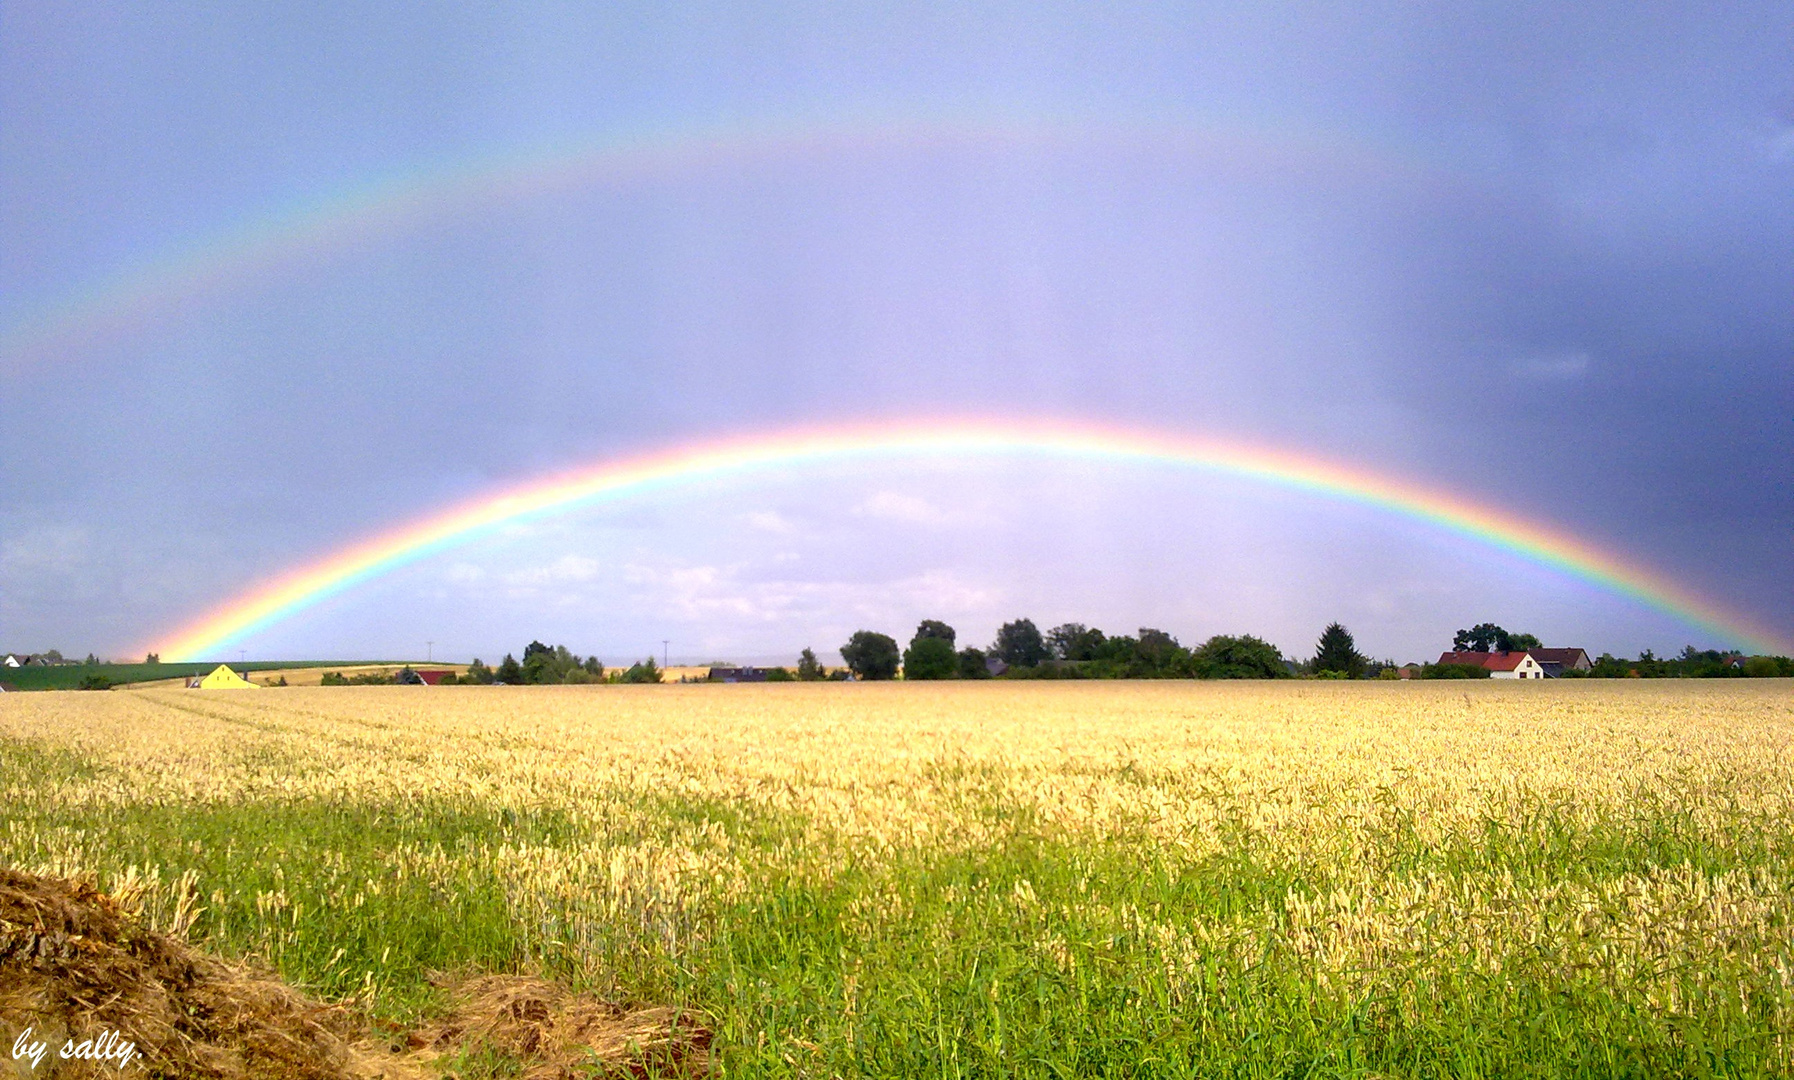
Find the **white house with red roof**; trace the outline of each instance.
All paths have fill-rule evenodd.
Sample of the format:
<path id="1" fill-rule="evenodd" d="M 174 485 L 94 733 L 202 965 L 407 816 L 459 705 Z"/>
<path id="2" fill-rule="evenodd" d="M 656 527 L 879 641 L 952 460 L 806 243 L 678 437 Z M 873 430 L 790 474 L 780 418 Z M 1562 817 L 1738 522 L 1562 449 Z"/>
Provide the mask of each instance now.
<path id="1" fill-rule="evenodd" d="M 1491 678 L 1518 679 L 1541 679 L 1553 676 L 1545 666 L 1528 651 L 1489 652 L 1453 651 L 1442 653 L 1438 663 L 1476 666 L 1489 670 Z"/>

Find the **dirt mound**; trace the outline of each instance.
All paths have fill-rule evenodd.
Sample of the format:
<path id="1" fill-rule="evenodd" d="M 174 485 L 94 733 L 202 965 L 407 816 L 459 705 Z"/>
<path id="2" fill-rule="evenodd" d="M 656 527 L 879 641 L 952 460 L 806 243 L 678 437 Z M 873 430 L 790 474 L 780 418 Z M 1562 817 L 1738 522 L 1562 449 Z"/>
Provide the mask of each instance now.
<path id="1" fill-rule="evenodd" d="M 413 1045 L 450 1054 L 491 1055 L 519 1063 L 523 1080 L 557 1080 L 591 1075 L 597 1066 L 638 1076 L 695 1076 L 706 1071 L 710 1032 L 689 1015 L 670 1008 L 648 1008 L 630 1011 L 585 995 L 573 994 L 550 981 L 524 976 L 484 975 L 447 983 L 456 1004 L 449 1016 L 412 1036 Z"/>
<path id="2" fill-rule="evenodd" d="M 469 977 L 450 986 L 456 1005 L 449 1016 L 405 1037 L 406 1052 L 393 1053 L 391 1037 L 376 1037 L 366 1019 L 348 1008 L 320 1003 L 267 974 L 205 954 L 177 938 L 149 931 L 114 899 L 82 881 L 41 877 L 0 867 L 0 1052 L 0 1076 L 8 1065 L 23 1076 L 79 1080 L 120 1075 L 120 1058 L 129 1048 L 132 1074 L 211 1080 L 406 1080 L 464 1071 L 475 1058 L 534 1080 L 612 1071 L 635 1075 L 700 1073 L 707 1065 L 708 1032 L 683 1014 L 664 1009 L 625 1010 L 541 980 L 510 976 Z M 15 1058 L 12 1049 L 27 1027 L 46 1050 L 39 1062 Z M 60 1051 L 72 1043 L 77 1055 L 65 1060 Z"/>

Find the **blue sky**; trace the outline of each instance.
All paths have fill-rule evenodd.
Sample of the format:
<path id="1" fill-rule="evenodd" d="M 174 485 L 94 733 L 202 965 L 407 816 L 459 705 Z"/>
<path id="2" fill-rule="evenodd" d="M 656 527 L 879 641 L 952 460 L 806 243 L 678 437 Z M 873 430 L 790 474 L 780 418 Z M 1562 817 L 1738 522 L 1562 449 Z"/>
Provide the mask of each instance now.
<path id="1" fill-rule="evenodd" d="M 981 7 L 452 8 L 13 4 L 0 8 L 0 341 L 0 455 L 0 647 L 112 654 L 149 640 L 273 574 L 446 505 L 611 455 L 788 425 L 943 415 L 1062 416 L 1271 443 L 1421 480 L 1578 534 L 1794 636 L 1794 484 L 1794 11 L 1768 2 L 1711 11 L 1652 5 Z M 944 617 L 975 642 L 1015 615 L 1178 633 L 1257 632 L 1299 655 L 1337 617 L 1376 655 L 1410 659 L 1443 648 L 1454 628 L 1489 618 L 1555 642 L 1623 652 L 1726 643 L 1472 544 L 1339 506 L 1161 475 L 965 469 L 945 475 L 922 467 L 792 476 L 573 515 L 426 562 L 243 643 L 260 655 L 492 655 L 538 636 L 621 660 L 671 639 L 686 658 L 778 659 L 808 644 L 826 652 L 863 624 L 904 638 L 921 617 Z M 665 146 L 715 137 L 759 147 L 450 206 L 257 262 L 141 310 L 107 312 L 105 284 L 368 185 L 627 142 Z M 67 335 L 24 332 L 98 289 Z M 781 150 L 767 132 L 812 134 Z"/>

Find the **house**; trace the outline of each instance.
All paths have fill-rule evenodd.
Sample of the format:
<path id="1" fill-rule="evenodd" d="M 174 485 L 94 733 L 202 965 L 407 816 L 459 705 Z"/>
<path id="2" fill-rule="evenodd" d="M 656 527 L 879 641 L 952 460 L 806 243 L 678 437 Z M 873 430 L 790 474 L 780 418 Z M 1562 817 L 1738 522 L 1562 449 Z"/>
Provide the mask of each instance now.
<path id="1" fill-rule="evenodd" d="M 17 687 L 12 684 L 4 682 L 0 682 L 0 693 L 17 692 Z"/>
<path id="2" fill-rule="evenodd" d="M 1421 677 L 1421 665 L 1413 663 L 1401 665 L 1397 670 L 1397 678 L 1404 680 L 1409 680 L 1416 679 Z"/>
<path id="3" fill-rule="evenodd" d="M 12 653 L 8 653 L 0 658 L 0 667 L 13 668 L 18 668 L 24 666 L 26 658 Z"/>
<path id="4" fill-rule="evenodd" d="M 432 686 L 439 685 L 444 677 L 453 674 L 452 670 L 442 669 L 413 669 L 407 666 L 393 675 L 393 682 L 399 685 L 413 685 Z"/>
<path id="5" fill-rule="evenodd" d="M 1580 648 L 1536 648 L 1527 650 L 1529 655 L 1549 671 L 1552 665 L 1557 665 L 1557 671 L 1567 670 L 1590 671 L 1593 665 L 1586 651 Z"/>
<path id="6" fill-rule="evenodd" d="M 1519 651 L 1497 652 L 1453 651 L 1442 653 L 1438 662 L 1442 665 L 1452 664 L 1477 666 L 1489 670 L 1491 678 L 1516 679 L 1541 679 L 1549 677 L 1546 668 L 1528 652 Z"/>
<path id="7" fill-rule="evenodd" d="M 987 656 L 985 663 L 987 673 L 992 677 L 1000 677 L 1007 673 L 1009 666 L 1006 662 L 996 656 Z"/>
<path id="8" fill-rule="evenodd" d="M 198 688 L 207 689 L 261 689 L 257 685 L 243 678 L 226 665 L 221 664 L 195 684 Z"/>
<path id="9" fill-rule="evenodd" d="M 1484 665 L 1490 672 L 1490 677 L 1500 679 L 1543 679 L 1548 677 L 1544 667 L 1527 652 L 1512 651 L 1499 653 L 1491 653 Z"/>
<path id="10" fill-rule="evenodd" d="M 752 667 L 726 667 L 712 666 L 708 672 L 708 680 L 714 682 L 732 683 L 763 682 L 767 681 L 767 669 Z"/>

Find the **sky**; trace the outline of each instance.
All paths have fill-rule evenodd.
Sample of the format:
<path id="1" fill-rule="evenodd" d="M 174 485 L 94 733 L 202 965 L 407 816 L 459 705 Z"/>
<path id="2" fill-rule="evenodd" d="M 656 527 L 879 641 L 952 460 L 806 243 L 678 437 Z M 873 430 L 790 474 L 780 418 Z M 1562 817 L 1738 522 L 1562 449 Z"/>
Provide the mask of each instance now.
<path id="1" fill-rule="evenodd" d="M 428 5 L 369 12 L 364 6 L 15 3 L 0 6 L 0 528 L 0 648 L 129 658 L 278 576 L 451 507 L 610 459 L 815 426 L 992 419 L 1080 423 L 1270 446 L 1431 487 L 1619 555 L 1790 642 L 1794 628 L 1794 7 L 1642 4 L 1026 5 Z M 1425 659 L 1477 621 L 1622 656 L 1741 642 L 1469 538 L 1342 500 L 1148 466 L 891 457 L 694 481 L 521 524 L 375 578 L 232 643 L 218 658 L 494 658 L 537 638 L 603 657 L 790 662 L 805 645 L 828 657 L 857 628 L 907 639 L 921 618 L 945 619 L 976 645 L 1013 617 L 1177 634 L 1256 633 L 1298 657 L 1337 619 L 1372 657 Z"/>

